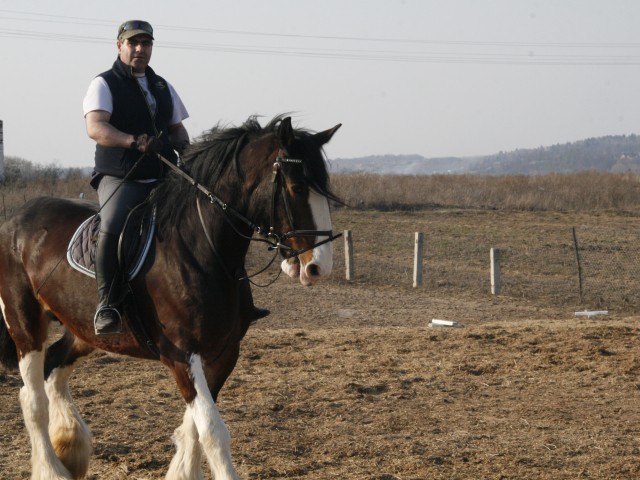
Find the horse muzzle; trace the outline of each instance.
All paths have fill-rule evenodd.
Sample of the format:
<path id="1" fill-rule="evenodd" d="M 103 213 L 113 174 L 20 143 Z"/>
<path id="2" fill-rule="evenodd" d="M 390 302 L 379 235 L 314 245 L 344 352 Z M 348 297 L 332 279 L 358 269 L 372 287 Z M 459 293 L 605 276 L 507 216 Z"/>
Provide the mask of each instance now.
<path id="1" fill-rule="evenodd" d="M 323 278 L 329 276 L 332 270 L 332 245 L 328 243 L 300 255 L 283 260 L 281 264 L 281 270 L 292 278 L 299 278 L 302 285 L 307 286 L 313 285 Z"/>

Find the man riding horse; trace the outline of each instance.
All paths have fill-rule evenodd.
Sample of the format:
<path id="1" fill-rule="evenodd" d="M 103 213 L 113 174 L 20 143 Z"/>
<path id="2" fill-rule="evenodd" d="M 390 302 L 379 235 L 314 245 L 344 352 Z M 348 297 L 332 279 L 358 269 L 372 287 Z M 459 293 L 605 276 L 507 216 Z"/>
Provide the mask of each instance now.
<path id="1" fill-rule="evenodd" d="M 96 141 L 95 166 L 91 183 L 98 193 L 101 221 L 95 256 L 95 271 L 99 296 L 99 301 L 94 320 L 95 335 L 119 334 L 122 330 L 120 305 L 123 300 L 122 275 L 117 260 L 118 240 L 128 213 L 145 200 L 166 174 L 166 168 L 156 154 L 160 154 L 176 164 L 178 156 L 189 145 L 189 136 L 182 122 L 188 117 L 188 112 L 172 85 L 158 75 L 148 66 L 152 53 L 154 37 L 152 26 L 147 21 L 131 20 L 120 24 L 117 39 L 118 57 L 110 70 L 100 74 L 91 82 L 83 102 L 86 127 L 89 137 Z M 254 308 L 245 314 L 252 320 L 267 316 L 269 310 Z M 250 287 L 247 283 L 245 293 L 251 299 Z"/>

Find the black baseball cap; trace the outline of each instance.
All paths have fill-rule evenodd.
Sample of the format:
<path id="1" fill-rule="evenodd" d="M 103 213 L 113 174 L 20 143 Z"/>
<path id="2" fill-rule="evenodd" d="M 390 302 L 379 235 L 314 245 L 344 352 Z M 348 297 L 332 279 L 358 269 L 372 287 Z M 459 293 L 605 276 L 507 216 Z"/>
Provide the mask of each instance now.
<path id="1" fill-rule="evenodd" d="M 145 35 L 149 36 L 153 41 L 153 28 L 148 22 L 140 20 L 128 20 L 121 24 L 118 30 L 118 39 L 127 39 L 137 35 Z"/>

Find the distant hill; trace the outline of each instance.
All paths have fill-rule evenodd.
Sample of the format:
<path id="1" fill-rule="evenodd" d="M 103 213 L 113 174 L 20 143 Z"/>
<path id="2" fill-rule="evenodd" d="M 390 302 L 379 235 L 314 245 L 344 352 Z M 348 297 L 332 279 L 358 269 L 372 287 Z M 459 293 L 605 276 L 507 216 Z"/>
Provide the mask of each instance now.
<path id="1" fill-rule="evenodd" d="M 330 168 L 332 172 L 341 173 L 358 173 L 362 172 L 369 173 L 386 174 L 409 175 L 423 175 L 453 173 L 458 173 L 467 171 L 473 160 L 454 157 L 432 158 L 426 158 L 419 155 L 378 155 L 364 157 L 348 159 L 336 159 L 330 161 Z"/>
<path id="2" fill-rule="evenodd" d="M 535 175 L 551 173 L 567 173 L 590 170 L 612 172 L 640 172 L 640 135 L 622 135 L 593 138 L 576 142 L 532 149 L 520 149 L 510 152 L 500 152 L 493 155 L 462 158 L 458 157 L 426 158 L 419 155 L 382 155 L 345 159 L 340 158 L 329 161 L 332 173 L 366 173 L 408 175 L 423 175 L 457 173 L 463 173 L 487 175 L 503 175 L 516 174 Z"/>

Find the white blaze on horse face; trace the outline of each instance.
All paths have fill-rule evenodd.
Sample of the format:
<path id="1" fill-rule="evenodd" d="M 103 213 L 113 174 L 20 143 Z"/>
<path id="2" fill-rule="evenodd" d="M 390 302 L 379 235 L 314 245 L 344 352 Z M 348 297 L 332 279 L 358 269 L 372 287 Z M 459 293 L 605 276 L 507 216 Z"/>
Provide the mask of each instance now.
<path id="1" fill-rule="evenodd" d="M 299 257 L 299 263 L 291 259 L 283 261 L 281 265 L 282 270 L 292 278 L 299 277 L 301 283 L 306 286 L 310 285 L 318 281 L 322 277 L 330 275 L 332 268 L 333 247 L 331 242 L 327 242 L 313 249 L 312 251 L 303 253 Z M 316 230 L 331 231 L 332 227 L 328 199 L 313 190 L 310 190 L 308 200 Z M 326 239 L 326 237 L 317 237 L 315 241 L 321 241 Z"/>
<path id="2" fill-rule="evenodd" d="M 309 199 L 315 223 L 318 230 L 332 231 L 332 225 L 328 199 L 312 190 L 309 195 Z M 324 276 L 330 275 L 332 271 L 333 261 L 333 242 L 331 241 L 317 247 L 313 251 L 313 261 L 319 268 L 319 275 Z M 322 237 L 317 240 L 323 240 L 327 237 Z"/>

